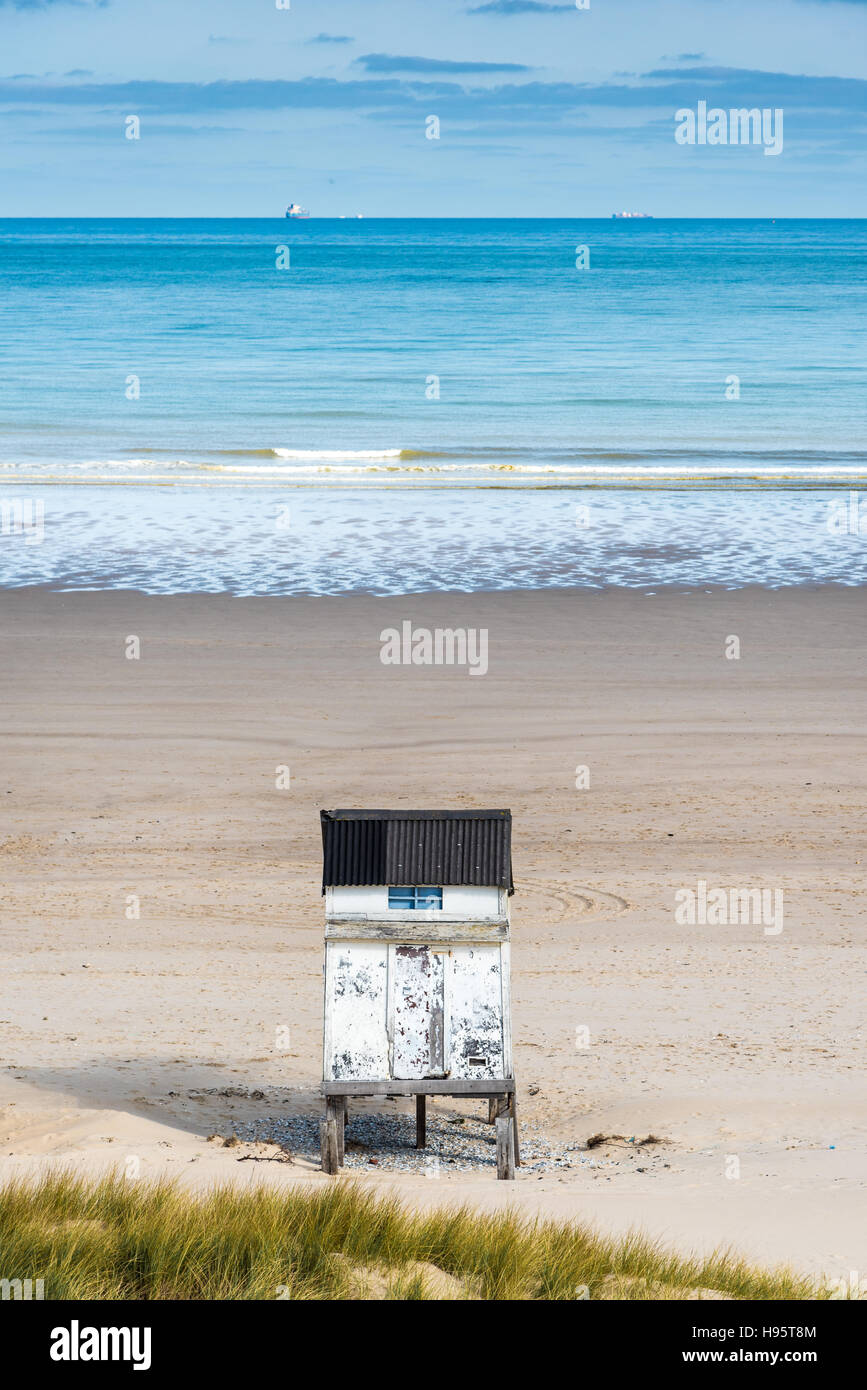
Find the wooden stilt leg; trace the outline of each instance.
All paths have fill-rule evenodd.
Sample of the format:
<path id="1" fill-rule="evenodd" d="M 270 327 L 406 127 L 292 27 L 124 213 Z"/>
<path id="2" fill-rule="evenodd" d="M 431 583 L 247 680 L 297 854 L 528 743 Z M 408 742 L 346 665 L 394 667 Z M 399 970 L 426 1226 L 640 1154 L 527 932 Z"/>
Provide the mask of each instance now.
<path id="1" fill-rule="evenodd" d="M 426 1095 L 422 1094 L 416 1094 L 416 1149 L 424 1149 L 426 1146 Z"/>
<path id="2" fill-rule="evenodd" d="M 498 1111 L 498 1100 L 495 1096 L 488 1099 L 488 1117 L 487 1122 L 492 1125 L 495 1123 Z"/>
<path id="3" fill-rule="evenodd" d="M 499 1115 L 496 1120 L 496 1136 L 497 1178 L 503 1180 L 515 1180 L 515 1132 L 514 1121 L 510 1115 Z"/>
<path id="4" fill-rule="evenodd" d="M 490 1123 L 494 1123 L 499 1116 L 511 1113 L 510 1108 L 510 1097 L 506 1094 L 500 1094 L 492 1098 L 489 1103 L 490 1109 Z"/>
<path id="5" fill-rule="evenodd" d="M 335 1108 L 335 1116 L 337 1135 L 337 1151 L 338 1165 L 342 1167 L 344 1163 L 345 1149 L 345 1135 L 346 1101 L 344 1100 L 338 1102 Z"/>
<path id="6" fill-rule="evenodd" d="M 514 1091 L 511 1097 L 511 1114 L 514 1131 L 514 1149 L 515 1163 L 516 1167 L 521 1165 L 520 1152 L 520 1146 L 518 1124 L 517 1095 Z"/>
<path id="7" fill-rule="evenodd" d="M 337 1123 L 331 1104 L 327 1102 L 326 1109 L 326 1117 L 321 1123 L 320 1129 L 321 1143 L 321 1165 L 322 1171 L 328 1174 L 337 1174 L 339 1167 Z"/>

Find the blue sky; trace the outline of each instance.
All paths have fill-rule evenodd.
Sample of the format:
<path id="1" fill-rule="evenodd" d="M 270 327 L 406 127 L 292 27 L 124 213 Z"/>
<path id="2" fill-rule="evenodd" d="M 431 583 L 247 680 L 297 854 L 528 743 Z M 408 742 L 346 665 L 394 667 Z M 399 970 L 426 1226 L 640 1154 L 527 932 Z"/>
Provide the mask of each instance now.
<path id="1" fill-rule="evenodd" d="M 270 0 L 0 0 L 0 216 L 281 216 L 290 197 L 320 216 L 361 213 L 367 216 L 605 216 L 623 207 L 663 216 L 866 216 L 867 201 L 867 0 L 593 0 L 581 11 L 569 0 L 298 0 L 285 10 Z M 716 106 L 780 107 L 784 113 L 784 151 L 774 158 L 755 147 L 678 145 L 674 139 L 676 109 Z M 141 139 L 124 138 L 126 116 L 140 117 Z M 440 121 L 440 140 L 424 136 L 429 115 Z"/>

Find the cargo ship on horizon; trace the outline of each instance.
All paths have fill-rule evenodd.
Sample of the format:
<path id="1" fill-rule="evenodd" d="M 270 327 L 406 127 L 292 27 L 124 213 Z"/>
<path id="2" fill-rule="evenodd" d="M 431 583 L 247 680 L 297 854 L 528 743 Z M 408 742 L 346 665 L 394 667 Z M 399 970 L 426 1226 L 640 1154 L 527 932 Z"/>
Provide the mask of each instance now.
<path id="1" fill-rule="evenodd" d="M 285 214 L 286 218 L 299 219 L 306 219 L 310 217 L 309 211 L 292 201 L 288 206 Z"/>

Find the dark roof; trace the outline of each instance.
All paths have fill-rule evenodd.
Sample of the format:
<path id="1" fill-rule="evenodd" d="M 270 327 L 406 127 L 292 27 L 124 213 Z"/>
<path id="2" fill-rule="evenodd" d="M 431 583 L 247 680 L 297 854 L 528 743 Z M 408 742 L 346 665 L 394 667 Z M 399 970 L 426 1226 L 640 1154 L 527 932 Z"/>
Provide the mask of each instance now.
<path id="1" fill-rule="evenodd" d="M 323 843 L 323 893 L 328 886 L 411 885 L 473 885 L 496 886 L 514 892 L 511 865 L 511 812 L 507 810 L 450 811 L 412 810 L 322 810 L 321 817 Z"/>

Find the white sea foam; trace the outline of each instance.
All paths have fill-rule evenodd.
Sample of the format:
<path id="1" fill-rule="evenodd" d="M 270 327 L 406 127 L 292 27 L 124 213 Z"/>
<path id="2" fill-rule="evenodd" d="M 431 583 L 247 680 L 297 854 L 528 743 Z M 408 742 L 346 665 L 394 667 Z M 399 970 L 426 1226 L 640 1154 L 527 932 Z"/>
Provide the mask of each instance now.
<path id="1" fill-rule="evenodd" d="M 716 484 L 749 485 L 867 484 L 867 462 L 802 461 L 794 459 L 774 461 L 759 457 L 732 462 L 720 458 L 705 463 L 684 459 L 650 463 L 639 457 L 548 461 L 542 459 L 519 461 L 503 458 L 464 458 L 411 449 L 361 450 L 274 450 L 250 450 L 249 459 L 271 456 L 268 462 L 243 462 L 243 451 L 234 451 L 238 462 L 208 461 L 146 456 L 37 464 L 0 463 L 0 478 L 46 482 L 79 481 L 172 482 L 216 484 L 220 478 L 227 485 L 279 482 L 285 484 L 316 477 L 333 484 L 343 479 L 416 483 L 443 478 L 459 483 L 483 485 L 486 479 L 510 481 L 518 486 L 539 481 L 577 485 L 616 486 Z"/>
<path id="2" fill-rule="evenodd" d="M 676 489 L 670 484 L 583 494 L 579 525 L 574 485 L 525 487 L 517 496 L 505 487 L 487 491 L 477 482 L 455 496 L 452 485 L 426 486 L 422 506 L 410 487 L 376 487 L 375 505 L 358 505 L 358 480 L 343 488 L 310 481 L 291 496 L 291 531 L 276 523 L 287 499 L 269 492 L 259 477 L 245 486 L 231 475 L 216 475 L 198 486 L 176 471 L 170 497 L 158 486 L 136 483 L 122 470 L 93 504 L 71 485 L 46 498 L 44 543 L 30 546 L 9 536 L 3 546 L 3 586 L 46 584 L 75 588 L 139 589 L 146 592 L 323 593 L 407 594 L 431 590 L 462 592 L 505 589 L 638 587 L 643 588 L 758 585 L 768 588 L 821 583 L 867 585 L 867 544 L 854 530 L 829 529 L 833 493 L 768 487 L 760 507 L 747 487 Z"/>
<path id="3" fill-rule="evenodd" d="M 374 450 L 305 450 L 282 448 L 274 448 L 272 452 L 276 457 L 288 460 L 334 462 L 357 460 L 380 460 L 392 458 L 396 459 L 401 457 L 404 451 L 398 448 Z"/>
<path id="4" fill-rule="evenodd" d="M 867 465 L 722 465 L 643 465 L 559 464 L 461 461 L 449 463 L 405 463 L 385 466 L 372 462 L 361 464 L 344 463 L 335 468 L 323 462 L 294 467 L 290 470 L 276 470 L 273 466 L 213 464 L 201 466 L 209 471 L 246 475 L 297 476 L 313 474 L 370 474 L 386 472 L 390 474 L 511 474 L 529 477 L 540 476 L 596 478 L 612 481 L 640 480 L 644 478 L 666 478 L 685 481 L 693 479 L 722 480 L 739 477 L 753 479 L 820 480 L 867 477 Z"/>
<path id="5" fill-rule="evenodd" d="M 83 469 L 87 468 L 196 468 L 198 464 L 190 463 L 188 459 L 87 459 L 81 463 L 66 463 L 64 467 Z"/>

